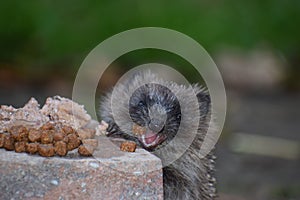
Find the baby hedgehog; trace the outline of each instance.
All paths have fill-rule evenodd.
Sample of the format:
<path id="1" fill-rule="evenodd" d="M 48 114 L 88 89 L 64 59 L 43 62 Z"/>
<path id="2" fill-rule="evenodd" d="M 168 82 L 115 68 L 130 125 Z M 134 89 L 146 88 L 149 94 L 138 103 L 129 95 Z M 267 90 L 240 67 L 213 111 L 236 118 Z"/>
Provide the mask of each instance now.
<path id="1" fill-rule="evenodd" d="M 108 130 L 108 136 L 113 137 L 119 137 L 134 141 L 140 146 L 161 158 L 164 165 L 164 157 L 156 151 L 170 144 L 180 130 L 189 138 L 193 121 L 196 121 L 195 134 L 190 136 L 193 138 L 187 148 L 178 159 L 163 168 L 164 198 L 170 200 L 178 199 L 180 200 L 184 199 L 203 200 L 214 199 L 216 195 L 214 172 L 214 161 L 215 157 L 212 151 L 204 157 L 200 157 L 200 149 L 208 128 L 211 118 L 211 103 L 209 94 L 198 85 L 188 86 L 179 85 L 173 82 L 165 81 L 159 79 L 149 71 L 136 74 L 124 83 L 116 85 L 113 90 L 103 97 L 100 103 L 100 117 L 109 124 Z M 191 116 L 188 114 L 199 109 L 198 116 Z M 134 127 L 140 127 L 138 134 L 133 131 Z M 173 153 L 168 150 L 168 154 Z M 175 143 L 174 149 L 177 148 Z"/>

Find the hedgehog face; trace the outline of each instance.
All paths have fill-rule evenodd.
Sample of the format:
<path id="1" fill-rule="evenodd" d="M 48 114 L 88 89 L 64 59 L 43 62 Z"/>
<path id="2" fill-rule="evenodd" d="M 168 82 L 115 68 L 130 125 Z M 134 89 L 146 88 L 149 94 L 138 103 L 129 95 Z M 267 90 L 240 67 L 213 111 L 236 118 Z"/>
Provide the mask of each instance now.
<path id="1" fill-rule="evenodd" d="M 179 102 L 173 92 L 166 87 L 158 84 L 150 83 L 151 84 L 146 84 L 138 88 L 132 95 L 129 102 L 129 113 L 131 118 L 135 125 L 143 127 L 144 131 L 139 134 L 134 134 L 134 136 L 141 144 L 145 148 L 149 150 L 153 150 L 159 146 L 165 144 L 171 140 L 176 134 L 180 125 L 181 115 Z"/>

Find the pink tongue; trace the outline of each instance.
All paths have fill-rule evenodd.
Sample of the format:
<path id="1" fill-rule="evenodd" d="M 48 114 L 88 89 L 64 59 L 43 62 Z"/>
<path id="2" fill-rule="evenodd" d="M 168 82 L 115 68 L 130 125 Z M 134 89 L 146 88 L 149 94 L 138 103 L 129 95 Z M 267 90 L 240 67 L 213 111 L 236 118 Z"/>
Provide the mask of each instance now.
<path id="1" fill-rule="evenodd" d="M 157 136 L 158 135 L 150 131 L 147 131 L 145 134 L 145 142 L 148 144 L 150 144 L 156 140 Z"/>

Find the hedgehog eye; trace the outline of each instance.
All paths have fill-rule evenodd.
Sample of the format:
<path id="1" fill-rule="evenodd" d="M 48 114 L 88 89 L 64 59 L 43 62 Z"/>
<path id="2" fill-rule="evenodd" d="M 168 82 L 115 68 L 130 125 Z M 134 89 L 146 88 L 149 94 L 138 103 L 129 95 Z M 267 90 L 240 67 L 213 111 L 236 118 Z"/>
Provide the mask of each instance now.
<path id="1" fill-rule="evenodd" d="M 138 104 L 138 106 L 142 107 L 145 106 L 144 102 L 142 101 L 141 100 Z"/>
<path id="2" fill-rule="evenodd" d="M 177 117 L 177 119 L 180 119 L 181 118 L 181 114 L 178 114 Z"/>

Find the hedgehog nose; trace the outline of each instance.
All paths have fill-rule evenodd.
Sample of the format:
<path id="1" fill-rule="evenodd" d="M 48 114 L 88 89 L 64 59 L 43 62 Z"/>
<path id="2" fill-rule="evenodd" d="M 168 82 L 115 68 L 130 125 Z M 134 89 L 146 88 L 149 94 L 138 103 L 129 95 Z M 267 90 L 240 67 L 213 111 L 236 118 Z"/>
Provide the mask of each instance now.
<path id="1" fill-rule="evenodd" d="M 156 133 L 160 132 L 163 128 L 165 124 L 165 122 L 156 118 L 154 118 L 150 120 L 149 125 L 148 125 L 151 130 Z"/>

